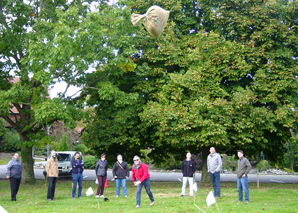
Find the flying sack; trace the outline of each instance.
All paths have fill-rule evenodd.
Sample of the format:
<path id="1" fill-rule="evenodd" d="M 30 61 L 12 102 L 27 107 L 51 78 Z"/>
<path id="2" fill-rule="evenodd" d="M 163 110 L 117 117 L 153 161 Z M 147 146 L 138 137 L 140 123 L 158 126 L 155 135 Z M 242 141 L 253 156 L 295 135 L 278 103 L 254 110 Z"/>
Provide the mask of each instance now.
<path id="1" fill-rule="evenodd" d="M 147 31 L 156 39 L 158 38 L 163 31 L 169 16 L 169 13 L 171 13 L 167 10 L 165 10 L 158 6 L 154 5 L 149 8 L 145 14 L 141 15 L 133 13 L 131 16 L 131 21 L 134 26 L 136 26 L 140 20 L 144 18 L 144 19 L 143 23 Z"/>

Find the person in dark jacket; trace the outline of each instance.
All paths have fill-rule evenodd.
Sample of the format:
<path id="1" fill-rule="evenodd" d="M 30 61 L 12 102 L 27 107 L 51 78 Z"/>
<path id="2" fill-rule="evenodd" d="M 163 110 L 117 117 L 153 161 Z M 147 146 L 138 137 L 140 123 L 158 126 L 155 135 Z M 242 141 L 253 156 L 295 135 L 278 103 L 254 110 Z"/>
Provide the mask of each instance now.
<path id="1" fill-rule="evenodd" d="M 7 165 L 5 170 L 6 176 L 6 178 L 10 179 L 11 195 L 11 201 L 15 202 L 16 200 L 16 196 L 18 192 L 21 181 L 22 169 L 22 165 L 20 161 L 19 160 L 19 155 L 20 154 L 16 153 L 14 155 Z"/>
<path id="2" fill-rule="evenodd" d="M 80 153 L 78 152 L 76 152 L 74 156 L 74 157 L 71 162 L 72 166 L 72 176 L 73 182 L 72 195 L 72 199 L 74 199 L 76 194 L 76 190 L 77 184 L 77 182 L 79 186 L 78 191 L 78 198 L 82 198 L 81 195 L 82 187 L 83 175 L 84 167 L 84 163 L 80 158 Z"/>
<path id="3" fill-rule="evenodd" d="M 251 165 L 247 158 L 244 157 L 244 154 L 242 150 L 238 150 L 237 153 L 239 159 L 237 162 L 237 167 L 236 171 L 237 177 L 237 188 L 239 197 L 238 201 L 243 201 L 243 189 L 245 193 L 245 199 L 244 203 L 246 204 L 249 203 L 249 195 L 248 182 L 248 178 L 247 174 L 248 174 L 251 168 Z"/>
<path id="4" fill-rule="evenodd" d="M 182 192 L 180 197 L 182 197 L 185 195 L 185 191 L 187 183 L 187 180 L 189 183 L 189 194 L 192 198 L 193 194 L 193 188 L 192 190 L 193 182 L 193 174 L 194 174 L 196 170 L 195 163 L 192 159 L 191 161 L 191 153 L 187 153 L 186 158 L 187 159 L 183 161 L 181 167 L 181 171 L 183 175 L 183 181 L 182 188 Z"/>
<path id="5" fill-rule="evenodd" d="M 103 194 L 104 190 L 104 186 L 107 176 L 108 163 L 105 159 L 105 153 L 101 154 L 101 159 L 99 159 L 96 163 L 95 170 L 98 181 L 98 187 L 96 196 L 95 196 L 96 198 L 101 197 L 103 198 L 104 196 Z"/>
<path id="6" fill-rule="evenodd" d="M 116 197 L 119 197 L 120 195 L 120 183 L 122 184 L 123 192 L 124 197 L 128 197 L 127 196 L 126 179 L 127 180 L 129 176 L 129 169 L 126 163 L 123 161 L 122 156 L 123 155 L 118 155 L 117 157 L 117 161 L 114 165 L 113 168 L 113 176 L 115 180 L 116 184 Z"/>

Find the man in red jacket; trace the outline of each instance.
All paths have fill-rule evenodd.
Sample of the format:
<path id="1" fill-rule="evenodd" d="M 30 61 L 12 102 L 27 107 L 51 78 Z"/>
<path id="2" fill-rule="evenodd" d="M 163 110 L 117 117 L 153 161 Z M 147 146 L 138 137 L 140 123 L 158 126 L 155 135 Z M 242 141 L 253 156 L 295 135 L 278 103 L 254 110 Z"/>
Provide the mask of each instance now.
<path id="1" fill-rule="evenodd" d="M 136 201 L 136 208 L 140 208 L 141 196 L 142 187 L 143 185 L 148 195 L 151 202 L 150 201 L 150 206 L 153 206 L 154 204 L 154 200 L 152 192 L 150 190 L 150 174 L 148 173 L 148 169 L 147 165 L 141 162 L 139 157 L 135 155 L 133 159 L 134 163 L 132 167 L 132 179 L 134 183 L 135 186 L 137 186 Z"/>

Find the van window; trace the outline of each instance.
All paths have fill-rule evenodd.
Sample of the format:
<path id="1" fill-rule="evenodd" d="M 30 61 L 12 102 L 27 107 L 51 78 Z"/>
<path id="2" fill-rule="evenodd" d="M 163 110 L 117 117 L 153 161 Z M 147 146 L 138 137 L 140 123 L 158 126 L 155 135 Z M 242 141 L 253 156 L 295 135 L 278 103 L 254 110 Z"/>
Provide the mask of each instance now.
<path id="1" fill-rule="evenodd" d="M 71 155 L 69 154 L 59 153 L 57 157 L 58 159 L 58 161 L 71 161 Z"/>

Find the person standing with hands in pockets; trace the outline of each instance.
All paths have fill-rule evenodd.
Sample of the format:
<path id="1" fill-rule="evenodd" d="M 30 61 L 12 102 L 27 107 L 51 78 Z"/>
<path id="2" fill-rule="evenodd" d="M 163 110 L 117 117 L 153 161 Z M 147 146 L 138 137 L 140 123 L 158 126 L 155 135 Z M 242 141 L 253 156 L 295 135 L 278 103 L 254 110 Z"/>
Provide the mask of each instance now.
<path id="1" fill-rule="evenodd" d="M 221 157 L 216 151 L 214 147 L 211 147 L 210 149 L 210 153 L 207 158 L 207 164 L 208 172 L 209 172 L 213 187 L 214 191 L 214 197 L 220 197 L 220 172 L 222 164 L 222 160 Z"/>
<path id="2" fill-rule="evenodd" d="M 71 162 L 72 166 L 72 176 L 73 182 L 72 195 L 72 199 L 74 199 L 76 194 L 76 190 L 77 184 L 77 182 L 79 186 L 78 191 L 78 198 L 82 198 L 81 195 L 82 187 L 83 175 L 84 167 L 84 163 L 80 158 L 80 153 L 78 152 L 76 152 L 74 156 L 74 160 L 73 158 Z"/>
<path id="3" fill-rule="evenodd" d="M 250 203 L 249 202 L 249 198 L 248 179 L 247 174 L 248 174 L 251 168 L 251 165 L 247 158 L 244 157 L 244 154 L 242 150 L 238 150 L 237 153 L 239 159 L 237 162 L 237 167 L 236 171 L 237 177 L 237 188 L 239 196 L 238 202 L 239 201 L 243 202 L 243 189 L 245 193 L 245 199 L 244 204 Z"/>

